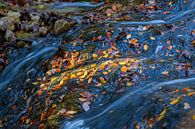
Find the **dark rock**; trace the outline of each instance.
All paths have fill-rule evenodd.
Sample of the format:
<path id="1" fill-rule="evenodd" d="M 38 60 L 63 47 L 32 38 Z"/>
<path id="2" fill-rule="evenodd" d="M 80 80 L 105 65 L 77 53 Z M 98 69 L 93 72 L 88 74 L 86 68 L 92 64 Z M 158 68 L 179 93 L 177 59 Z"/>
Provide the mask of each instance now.
<path id="1" fill-rule="evenodd" d="M 2 17 L 0 20 L 0 30 L 5 31 L 8 29 L 10 30 L 14 30 L 15 28 L 15 27 L 11 20 L 7 17 Z"/>
<path id="2" fill-rule="evenodd" d="M 16 38 L 14 32 L 10 31 L 12 30 L 7 30 L 5 34 L 5 37 L 6 41 L 13 42 L 17 39 Z"/>
<path id="3" fill-rule="evenodd" d="M 40 26 L 39 31 L 40 36 L 46 36 L 48 32 L 48 29 L 45 27 L 41 27 Z"/>

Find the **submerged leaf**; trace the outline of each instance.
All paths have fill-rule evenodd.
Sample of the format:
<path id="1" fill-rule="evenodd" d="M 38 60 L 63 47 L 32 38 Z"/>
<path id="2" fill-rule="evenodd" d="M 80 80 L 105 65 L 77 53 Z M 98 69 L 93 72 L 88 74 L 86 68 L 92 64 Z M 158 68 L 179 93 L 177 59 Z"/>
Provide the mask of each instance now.
<path id="1" fill-rule="evenodd" d="M 102 77 L 99 78 L 99 79 L 101 83 L 106 84 L 107 83 L 105 79 Z"/>
<path id="2" fill-rule="evenodd" d="M 166 107 L 165 109 L 163 109 L 161 113 L 158 115 L 157 120 L 158 121 L 162 120 L 166 114 L 167 110 Z"/>
<path id="3" fill-rule="evenodd" d="M 144 50 L 147 51 L 149 47 L 146 43 L 144 46 Z"/>
<path id="4" fill-rule="evenodd" d="M 181 101 L 181 96 L 177 97 L 177 98 L 172 100 L 170 103 L 172 105 L 179 103 L 180 99 Z"/>

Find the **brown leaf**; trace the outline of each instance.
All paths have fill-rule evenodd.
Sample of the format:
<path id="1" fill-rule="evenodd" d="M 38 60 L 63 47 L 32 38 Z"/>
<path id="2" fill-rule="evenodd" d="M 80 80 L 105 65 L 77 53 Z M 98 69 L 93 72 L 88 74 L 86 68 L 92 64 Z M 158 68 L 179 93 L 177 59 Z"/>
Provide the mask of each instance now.
<path id="1" fill-rule="evenodd" d="M 40 119 L 40 121 L 42 121 L 46 118 L 47 114 L 46 112 L 42 112 Z"/>
<path id="2" fill-rule="evenodd" d="M 106 32 L 106 36 L 107 38 L 111 38 L 111 34 L 112 36 L 111 32 Z"/>
<path id="3" fill-rule="evenodd" d="M 90 77 L 89 76 L 88 83 L 91 83 L 93 79 L 94 78 Z"/>
<path id="4" fill-rule="evenodd" d="M 116 5 L 112 5 L 112 10 L 116 12 L 117 10 L 117 9 Z"/>
<path id="5" fill-rule="evenodd" d="M 26 119 L 26 124 L 29 124 L 30 123 L 30 119 Z"/>
<path id="6" fill-rule="evenodd" d="M 93 95 L 89 92 L 81 92 L 80 95 L 81 96 L 85 98 L 91 98 L 92 96 Z"/>
<path id="7" fill-rule="evenodd" d="M 1 119 L 0 121 L 0 128 L 4 127 L 3 126 L 3 123 Z"/>
<path id="8" fill-rule="evenodd" d="M 99 79 L 102 84 L 106 84 L 107 83 L 105 79 L 102 77 L 99 78 Z"/>
<path id="9" fill-rule="evenodd" d="M 44 129 L 44 124 L 40 124 L 38 127 L 38 129 Z"/>
<path id="10" fill-rule="evenodd" d="M 154 118 L 150 118 L 148 121 L 148 124 L 151 129 L 153 127 L 155 122 Z"/>

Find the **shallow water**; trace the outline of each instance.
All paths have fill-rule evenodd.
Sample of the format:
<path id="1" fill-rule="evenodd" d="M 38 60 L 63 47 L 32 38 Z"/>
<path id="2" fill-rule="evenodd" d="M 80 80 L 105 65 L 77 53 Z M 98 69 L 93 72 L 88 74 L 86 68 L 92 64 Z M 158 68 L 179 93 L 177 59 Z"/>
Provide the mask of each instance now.
<path id="1" fill-rule="evenodd" d="M 67 7 L 74 8 L 72 12 L 80 10 L 81 12 L 80 16 L 78 13 L 72 18 L 77 19 L 78 25 L 67 33 L 58 37 L 54 37 L 49 35 L 45 38 L 36 39 L 28 50 L 22 51 L 19 57 L 13 59 L 12 61 L 0 75 L 0 102 L 2 106 L 0 108 L 0 118 L 7 117 L 4 128 L 35 128 L 38 126 L 20 125 L 17 123 L 21 117 L 27 114 L 30 105 L 37 110 L 34 104 L 38 103 L 34 94 L 25 91 L 31 86 L 28 82 L 33 82 L 37 77 L 44 78 L 44 71 L 41 70 L 41 64 L 48 59 L 50 59 L 60 49 L 70 52 L 81 52 L 81 56 L 87 53 L 88 55 L 83 64 L 79 64 L 70 69 L 66 69 L 57 75 L 53 76 L 60 77 L 59 81 L 68 74 L 74 73 L 74 71 L 78 72 L 80 67 L 86 70 L 94 63 L 98 66 L 105 62 L 114 62 L 133 59 L 140 61 L 137 63 L 131 63 L 136 66 L 126 73 L 122 75 L 119 68 L 111 68 L 112 72 L 107 75 L 103 75 L 101 71 L 93 73 L 95 79 L 101 76 L 110 81 L 101 87 L 96 87 L 96 84 L 87 84 L 90 91 L 100 96 L 93 100 L 91 110 L 78 114 L 71 119 L 66 119 L 61 121 L 61 129 L 125 129 L 138 128 L 142 129 L 153 128 L 159 129 L 164 128 L 180 128 L 181 121 L 185 114 L 195 110 L 195 95 L 189 96 L 190 92 L 195 92 L 195 48 L 191 45 L 191 41 L 195 39 L 195 35 L 191 33 L 195 28 L 195 1 L 191 0 L 184 1 L 182 0 L 175 0 L 171 7 L 168 5 L 169 1 L 165 0 L 157 1 L 161 10 L 144 13 L 136 12 L 132 15 L 132 19 L 128 21 L 117 21 L 112 19 L 108 19 L 88 24 L 83 21 L 88 15 L 85 11 L 91 11 L 96 14 L 96 8 L 103 6 L 103 3 L 93 4 L 85 2 L 57 4 L 52 5 L 51 9 L 61 10 L 67 12 Z M 97 60 L 93 60 L 90 54 L 109 49 L 114 44 L 121 56 L 112 58 L 101 58 Z M 131 34 L 131 38 L 136 38 L 139 42 L 139 47 L 131 47 L 126 41 L 126 34 Z M 91 38 L 100 34 L 105 36 L 105 32 L 109 32 L 111 27 L 112 34 L 110 39 L 105 37 L 100 41 L 91 41 Z M 72 84 L 80 86 L 77 79 L 73 78 L 63 86 L 67 87 Z M 166 112 L 161 120 L 158 120 L 162 111 L 166 109 Z M 171 104 L 171 101 L 179 97 L 181 99 L 175 104 Z M 12 105 L 19 105 L 16 111 L 11 110 Z M 130 80 L 134 86 L 128 87 L 126 82 Z M 151 118 L 155 121 L 151 127 L 148 123 Z M 169 14 L 163 15 L 162 11 L 170 10 Z M 100 93 L 105 90 L 109 94 L 104 96 Z M 145 43 L 150 47 L 145 52 L 144 48 Z M 125 92 L 119 93 L 116 92 L 123 88 Z M 184 108 L 186 103 L 190 105 L 189 109 Z M 164 71 L 168 71 L 168 75 L 162 75 Z M 183 92 L 181 91 L 187 87 L 189 91 Z M 52 88 L 53 84 L 52 82 L 48 85 Z M 147 15 L 147 18 L 143 19 L 143 15 Z M 174 92 L 177 88 L 180 92 Z M 155 40 L 150 38 L 155 36 Z M 171 44 L 172 48 L 168 49 Z M 31 116 L 33 119 L 33 112 Z M 27 99 L 25 96 L 27 93 Z"/>

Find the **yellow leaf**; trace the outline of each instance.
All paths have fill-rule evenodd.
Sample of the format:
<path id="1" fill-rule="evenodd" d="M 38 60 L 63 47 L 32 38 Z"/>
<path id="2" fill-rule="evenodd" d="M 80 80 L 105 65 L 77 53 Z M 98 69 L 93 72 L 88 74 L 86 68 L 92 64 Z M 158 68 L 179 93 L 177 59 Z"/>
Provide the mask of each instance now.
<path id="1" fill-rule="evenodd" d="M 120 61 L 119 64 L 121 65 L 125 65 L 127 63 L 125 62 Z"/>
<path id="2" fill-rule="evenodd" d="M 155 37 L 150 37 L 151 40 L 155 40 Z"/>
<path id="3" fill-rule="evenodd" d="M 146 43 L 144 46 L 144 50 L 147 51 L 149 47 Z"/>
<path id="4" fill-rule="evenodd" d="M 108 58 L 108 56 L 110 55 L 106 54 L 102 57 L 107 58 Z"/>
<path id="5" fill-rule="evenodd" d="M 92 54 L 93 58 L 97 58 L 97 54 L 93 54 L 93 56 Z"/>
<path id="6" fill-rule="evenodd" d="M 71 79 L 76 77 L 75 74 L 71 74 L 70 76 L 70 80 Z"/>
<path id="7" fill-rule="evenodd" d="M 177 97 L 177 98 L 172 100 L 170 103 L 172 105 L 176 104 L 181 100 L 181 96 Z"/>
<path id="8" fill-rule="evenodd" d="M 31 84 L 36 85 L 40 84 L 38 83 L 40 82 L 34 82 Z"/>
<path id="9" fill-rule="evenodd" d="M 65 80 L 61 80 L 59 84 L 59 85 L 63 85 L 64 81 Z"/>
<path id="10" fill-rule="evenodd" d="M 77 76 L 83 75 L 83 72 L 79 72 L 78 71 Z"/>
<path id="11" fill-rule="evenodd" d="M 86 71 L 85 71 L 83 76 L 79 77 L 81 78 L 82 78 L 82 79 L 86 77 L 88 72 Z"/>
<path id="12" fill-rule="evenodd" d="M 127 82 L 127 86 L 132 86 L 132 83 L 131 82 Z"/>
<path id="13" fill-rule="evenodd" d="M 53 80 L 54 82 L 57 78 L 58 77 L 53 77 L 49 80 L 52 80 L 49 82 L 53 83 Z"/>
<path id="14" fill-rule="evenodd" d="M 103 70 L 105 68 L 106 64 L 104 63 L 103 62 L 100 66 L 100 70 Z"/>
<path id="15" fill-rule="evenodd" d="M 107 51 L 104 50 L 103 53 L 104 55 L 107 54 Z"/>
<path id="16" fill-rule="evenodd" d="M 195 120 L 195 115 L 193 115 L 192 118 L 192 120 Z"/>
<path id="17" fill-rule="evenodd" d="M 107 75 L 109 73 L 107 72 L 103 72 L 104 75 Z"/>
<path id="18" fill-rule="evenodd" d="M 52 104 L 52 108 L 56 108 L 58 106 L 56 104 Z"/>
<path id="19" fill-rule="evenodd" d="M 97 66 L 97 64 L 93 64 L 89 67 L 93 68 Z"/>
<path id="20" fill-rule="evenodd" d="M 158 115 L 157 120 L 158 121 L 159 121 L 164 118 L 165 115 L 167 111 L 166 107 L 164 110 L 163 108 L 163 111 Z"/>
<path id="21" fill-rule="evenodd" d="M 73 57 L 76 58 L 79 54 L 79 52 L 74 52 L 76 53 L 72 53 Z"/>

